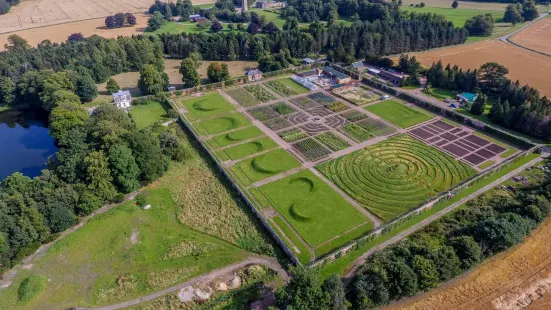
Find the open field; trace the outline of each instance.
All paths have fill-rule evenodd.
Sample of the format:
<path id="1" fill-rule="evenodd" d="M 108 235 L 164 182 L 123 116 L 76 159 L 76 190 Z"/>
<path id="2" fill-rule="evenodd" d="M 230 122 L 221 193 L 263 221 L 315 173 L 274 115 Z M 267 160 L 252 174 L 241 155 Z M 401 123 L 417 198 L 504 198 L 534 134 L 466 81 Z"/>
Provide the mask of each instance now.
<path id="1" fill-rule="evenodd" d="M 47 26 L 41 26 L 38 28 L 33 28 L 22 30 L 11 30 L 16 32 L 16 34 L 26 39 L 31 46 L 35 46 L 44 40 L 48 39 L 52 42 L 61 42 L 66 40 L 69 35 L 80 32 L 87 37 L 96 35 L 107 38 L 116 38 L 119 36 L 128 36 L 142 34 L 147 25 L 148 15 L 141 14 L 135 14 L 137 21 L 137 25 L 130 27 L 126 27 L 114 29 L 106 29 L 104 24 L 105 18 L 99 18 L 72 22 L 69 24 L 63 24 Z M 2 22 L 7 23 L 3 20 L 9 13 L 5 15 L 1 15 L 0 22 L 0 50 L 4 50 L 4 45 L 7 41 L 8 36 L 12 34 L 6 32 L 2 33 L 4 29 L 1 26 Z M 25 0 L 21 5 L 28 3 Z M 18 9 L 15 6 L 12 10 Z M 92 3 L 90 0 L 85 2 Z M 28 2 L 36 2 L 32 0 Z"/>
<path id="2" fill-rule="evenodd" d="M 382 102 L 371 105 L 368 105 L 365 109 L 390 122 L 402 128 L 406 128 L 425 121 L 433 117 L 415 108 L 408 107 L 408 106 L 399 102 L 392 100 L 387 100 Z"/>
<path id="3" fill-rule="evenodd" d="M 413 54 L 423 65 L 429 67 L 435 62 L 441 59 L 445 67 L 449 63 L 458 65 L 462 70 L 479 68 L 483 64 L 487 62 L 497 62 L 502 64 L 510 70 L 508 77 L 513 80 L 519 80 L 521 84 L 528 84 L 540 90 L 545 95 L 551 95 L 551 83 L 549 83 L 549 72 L 551 69 L 551 62 L 547 56 L 541 55 L 495 40 L 487 40 L 471 44 L 442 49 L 426 52 Z"/>
<path id="4" fill-rule="evenodd" d="M 243 129 L 224 134 L 219 135 L 212 138 L 208 143 L 213 147 L 221 147 L 233 144 L 245 140 L 252 138 L 257 137 L 263 134 L 263 132 L 255 126 L 251 126 Z"/>
<path id="5" fill-rule="evenodd" d="M 109 304 L 150 293 L 209 271 L 243 259 L 250 254 L 246 249 L 269 253 L 274 251 L 256 227 L 248 210 L 220 180 L 200 153 L 191 148 L 185 163 L 171 163 L 171 167 L 165 175 L 147 188 L 148 203 L 153 206 L 147 211 L 129 202 L 91 220 L 77 231 L 55 244 L 40 258 L 34 261 L 19 273 L 11 287 L 0 291 L 0 309 L 65 309 L 77 306 L 84 307 Z M 44 291 L 38 298 L 23 304 L 17 302 L 17 289 L 22 280 L 32 274 L 43 275 L 46 279 Z M 190 144 L 184 136 L 184 144 Z"/>
<path id="6" fill-rule="evenodd" d="M 245 183 L 252 183 L 266 178 L 283 172 L 300 166 L 300 163 L 284 149 L 278 149 L 273 151 L 248 159 L 239 162 L 233 167 L 241 172 L 247 179 Z"/>
<path id="7" fill-rule="evenodd" d="M 516 34 L 509 39 L 510 41 L 525 47 L 533 50 L 551 55 L 551 18 L 543 18 L 532 25 L 526 29 Z"/>
<path id="8" fill-rule="evenodd" d="M 463 1 L 459 1 L 459 5 L 458 9 L 484 10 L 505 11 L 507 4 L 503 3 L 489 2 L 491 3 L 485 2 Z M 446 0 L 426 0 L 422 1 L 418 0 L 403 0 L 403 8 L 410 8 L 411 4 L 415 5 L 421 3 L 419 2 L 424 2 L 426 6 L 425 8 L 433 8 L 431 7 L 440 8 L 451 8 L 452 2 L 454 1 Z"/>
<path id="9" fill-rule="evenodd" d="M 229 112 L 235 110 L 235 107 L 227 101 L 227 100 L 217 93 L 211 93 L 199 97 L 187 99 L 178 102 L 178 105 L 185 106 L 190 113 L 197 119 L 205 118 Z"/>
<path id="10" fill-rule="evenodd" d="M 480 8 L 466 9 L 462 7 L 460 1 L 460 6 L 456 9 L 451 8 L 451 4 L 453 1 L 449 1 L 449 7 L 445 8 L 433 7 L 426 7 L 422 8 L 403 6 L 403 10 L 410 12 L 421 13 L 434 13 L 444 15 L 448 21 L 451 21 L 455 27 L 463 27 L 466 21 L 470 18 L 477 15 L 491 14 L 495 18 L 493 19 L 497 21 L 502 19 L 504 14 L 504 9 L 499 11 L 491 10 L 487 10 Z"/>
<path id="11" fill-rule="evenodd" d="M 238 159 L 257 153 L 279 146 L 273 140 L 267 137 L 263 138 L 259 139 L 232 147 L 223 150 L 219 152 L 219 154 L 224 153 L 229 159 L 234 160 Z"/>
<path id="12" fill-rule="evenodd" d="M 169 120 L 165 107 L 161 103 L 157 102 L 151 102 L 145 105 L 139 105 L 133 106 L 130 112 L 132 118 L 136 124 L 137 128 L 140 129 L 150 126 L 159 121 L 164 121 Z"/>
<path id="13" fill-rule="evenodd" d="M 322 164 L 317 167 L 323 174 L 372 212 L 378 215 L 381 219 L 388 220 L 402 213 L 471 176 L 475 174 L 474 170 L 466 165 L 455 160 L 451 157 L 415 139 L 405 135 L 400 135 L 355 152 Z"/>
<path id="14" fill-rule="evenodd" d="M 370 221 L 308 169 L 260 187 L 259 189 L 274 206 L 278 211 L 292 226 L 310 246 L 315 247 L 330 239 L 340 235 L 357 226 Z M 369 230 L 374 226 L 370 224 L 360 227 L 364 232 Z"/>
<path id="15" fill-rule="evenodd" d="M 179 87 L 183 87 L 182 77 L 179 71 L 180 67 L 181 59 L 164 59 L 165 67 L 165 72 L 169 77 L 169 84 Z M 246 71 L 251 68 L 256 68 L 259 64 L 255 61 L 224 61 L 224 63 L 228 65 L 228 70 L 231 77 L 239 77 L 244 76 Z M 197 71 L 199 74 L 203 84 L 209 83 L 207 73 L 207 69 L 210 64 L 215 61 L 207 61 L 203 60 Z"/>
<path id="16" fill-rule="evenodd" d="M 244 126 L 251 125 L 251 123 L 243 114 L 239 113 L 233 113 L 220 117 L 206 120 L 199 123 L 198 126 L 206 131 L 207 133 L 212 135 L 239 128 Z"/>

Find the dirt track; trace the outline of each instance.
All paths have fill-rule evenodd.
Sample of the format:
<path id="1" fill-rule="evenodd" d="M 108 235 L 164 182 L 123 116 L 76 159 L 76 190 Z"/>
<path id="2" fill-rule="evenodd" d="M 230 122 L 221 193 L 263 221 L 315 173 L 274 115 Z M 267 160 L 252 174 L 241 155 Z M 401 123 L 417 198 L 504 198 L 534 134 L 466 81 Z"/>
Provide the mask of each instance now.
<path id="1" fill-rule="evenodd" d="M 446 284 L 438 289 L 392 305 L 384 309 L 416 310 L 435 309 L 490 309 L 511 310 L 527 308 L 533 310 L 551 309 L 551 245 L 548 241 L 551 237 L 551 218 L 548 218 L 524 242 L 507 252 L 498 255 L 483 263 L 470 273 Z"/>

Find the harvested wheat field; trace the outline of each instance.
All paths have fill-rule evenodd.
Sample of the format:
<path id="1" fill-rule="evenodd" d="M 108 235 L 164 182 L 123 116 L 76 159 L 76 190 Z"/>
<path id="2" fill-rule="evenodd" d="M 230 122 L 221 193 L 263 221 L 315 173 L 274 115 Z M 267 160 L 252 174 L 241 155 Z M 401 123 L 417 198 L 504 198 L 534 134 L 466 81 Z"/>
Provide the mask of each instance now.
<path id="1" fill-rule="evenodd" d="M 551 309 L 551 264 L 551 245 L 548 241 L 551 237 L 551 218 L 547 218 L 523 243 L 504 253 L 498 255 L 481 264 L 471 272 L 435 290 L 389 306 L 384 309 L 416 310 L 439 309 L 486 309 L 513 310 L 527 308 L 536 310 Z"/>
<path id="2" fill-rule="evenodd" d="M 517 44 L 533 50 L 551 55 L 551 18 L 543 18 L 526 29 L 512 36 L 509 40 Z"/>
<path id="3" fill-rule="evenodd" d="M 47 39 L 53 42 L 62 42 L 67 40 L 68 36 L 74 33 L 81 33 L 87 37 L 94 35 L 98 35 L 102 37 L 111 38 L 115 38 L 119 36 L 128 36 L 142 34 L 147 26 L 148 16 L 140 13 L 135 15 L 137 22 L 136 26 L 113 29 L 106 29 L 104 22 L 104 18 L 99 18 L 88 20 L 74 22 L 70 24 L 63 24 L 18 31 L 15 33 L 27 40 L 30 45 L 34 47 L 44 40 Z M 14 33 L 2 33 L 0 36 L 0 50 L 4 49 L 4 44 L 7 43 L 7 38 Z"/>
<path id="4" fill-rule="evenodd" d="M 468 68 L 473 69 L 478 68 L 483 64 L 487 62 L 498 62 L 508 68 L 510 72 L 508 77 L 513 80 L 520 80 L 520 84 L 528 84 L 540 90 L 542 94 L 551 95 L 551 84 L 549 79 L 551 66 L 551 62 L 549 57 L 525 50 L 521 48 L 495 40 L 487 40 L 474 43 L 414 54 L 421 63 L 425 66 L 429 66 L 441 59 L 445 67 L 448 63 L 455 64 L 466 70 Z"/>

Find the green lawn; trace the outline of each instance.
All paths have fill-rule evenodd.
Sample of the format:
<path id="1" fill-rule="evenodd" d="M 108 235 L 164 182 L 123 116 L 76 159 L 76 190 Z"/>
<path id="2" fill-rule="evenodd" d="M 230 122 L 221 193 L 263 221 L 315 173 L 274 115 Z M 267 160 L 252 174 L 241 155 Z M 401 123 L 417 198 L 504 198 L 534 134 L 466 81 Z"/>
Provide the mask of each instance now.
<path id="1" fill-rule="evenodd" d="M 368 209 L 384 220 L 389 220 L 457 184 L 476 173 L 475 170 L 438 150 L 423 143 L 407 135 L 396 136 L 355 152 L 321 164 L 316 167 L 329 179 Z"/>
<path id="2" fill-rule="evenodd" d="M 292 89 L 299 94 L 308 92 L 309 90 L 301 85 L 297 83 L 289 78 L 285 78 L 277 80 L 282 83 L 288 87 Z"/>
<path id="3" fill-rule="evenodd" d="M 263 138 L 259 139 L 222 150 L 218 154 L 223 153 L 230 159 L 234 160 L 238 159 L 260 152 L 273 148 L 277 147 L 279 145 L 267 136 Z"/>
<path id="4" fill-rule="evenodd" d="M 242 181 L 249 184 L 283 172 L 300 166 L 302 164 L 284 149 L 278 149 L 265 154 L 264 154 L 239 162 L 232 167 L 232 169 L 237 170 L 243 174 L 247 179 Z"/>
<path id="5" fill-rule="evenodd" d="M 450 8 L 426 7 L 422 8 L 410 7 L 403 7 L 403 10 L 411 12 L 420 13 L 433 13 L 440 14 L 446 16 L 447 20 L 452 22 L 455 27 L 463 27 L 468 19 L 474 16 L 479 15 L 483 15 L 488 13 L 492 15 L 497 22 L 503 19 L 504 11 L 483 10 L 463 9 L 460 8 L 454 9 L 451 8 L 451 1 L 450 3 Z"/>
<path id="6" fill-rule="evenodd" d="M 354 227 L 368 221 L 366 217 L 352 206 L 341 196 L 309 170 L 305 170 L 258 188 L 279 212 L 293 227 L 310 246 L 316 247 Z M 366 225 L 364 231 L 372 229 L 373 225 Z"/>
<path id="7" fill-rule="evenodd" d="M 167 23 L 159 29 L 153 32 L 145 32 L 145 34 L 154 35 L 163 34 L 161 33 L 169 34 L 192 33 L 212 33 L 210 27 L 204 28 L 199 28 L 196 23 L 188 21 L 182 22 L 169 22 Z M 245 30 L 238 30 L 234 24 L 235 28 L 231 30 L 227 27 L 228 23 L 221 22 L 223 28 L 221 32 L 245 32 Z"/>
<path id="8" fill-rule="evenodd" d="M 149 126 L 159 121 L 165 121 L 169 119 L 165 108 L 162 103 L 156 102 L 149 102 L 148 104 L 142 105 L 137 105 L 132 107 L 130 114 L 136 125 L 138 129 L 141 129 Z"/>
<path id="9" fill-rule="evenodd" d="M 186 107 L 191 114 L 197 119 L 205 118 L 229 112 L 237 109 L 223 97 L 217 93 L 211 93 L 195 98 L 185 99 L 178 102 L 179 105 Z"/>
<path id="10" fill-rule="evenodd" d="M 404 231 L 410 227 L 418 223 L 445 208 L 482 188 L 487 185 L 528 162 L 540 156 L 539 154 L 531 154 L 527 156 L 472 185 L 464 190 L 460 191 L 452 198 L 437 204 L 428 210 L 401 223 L 383 234 L 378 236 L 371 240 L 361 244 L 357 247 L 350 251 L 345 255 L 338 258 L 323 267 L 322 272 L 322 277 L 327 277 L 333 274 L 343 275 L 359 257 L 369 250 Z"/>
<path id="11" fill-rule="evenodd" d="M 433 117 L 419 110 L 408 106 L 399 102 L 392 100 L 385 100 L 385 101 L 371 105 L 365 107 L 366 110 L 373 113 L 390 122 L 402 128 L 406 128 L 428 120 Z"/>
<path id="12" fill-rule="evenodd" d="M 287 223 L 286 223 L 278 216 L 272 217 L 273 221 L 272 225 L 280 228 L 283 232 L 289 239 L 292 244 L 289 244 L 285 238 L 282 238 L 290 248 L 296 247 L 300 252 L 300 253 L 293 251 L 295 255 L 302 264 L 308 264 L 313 258 L 308 248 L 305 243 L 301 241 L 297 235 L 292 230 Z M 276 231 L 278 230 L 274 227 Z"/>
<path id="13" fill-rule="evenodd" d="M 209 271 L 242 260 L 247 256 L 247 252 L 217 238 L 199 232 L 183 225 L 177 217 L 177 211 L 169 190 L 160 188 L 150 192 L 151 209 L 143 210 L 131 202 L 125 204 L 95 218 L 72 234 L 53 245 L 43 257 L 33 263 L 32 271 L 22 270 L 15 279 L 11 287 L 0 291 L 0 308 L 5 309 L 26 308 L 63 309 L 111 304 L 150 293 L 173 285 Z M 17 302 L 17 290 L 22 280 L 32 274 L 38 274 L 47 278 L 46 287 L 39 297 L 23 305 Z"/>
<path id="14" fill-rule="evenodd" d="M 199 122 L 198 125 L 203 129 L 210 135 L 221 133 L 226 131 L 253 124 L 242 114 L 237 112 L 220 117 Z"/>
<path id="15" fill-rule="evenodd" d="M 251 126 L 243 129 L 224 134 L 219 135 L 214 137 L 210 140 L 208 142 L 211 146 L 215 148 L 222 147 L 240 142 L 241 141 L 260 136 L 264 133 L 260 129 L 255 126 Z"/>

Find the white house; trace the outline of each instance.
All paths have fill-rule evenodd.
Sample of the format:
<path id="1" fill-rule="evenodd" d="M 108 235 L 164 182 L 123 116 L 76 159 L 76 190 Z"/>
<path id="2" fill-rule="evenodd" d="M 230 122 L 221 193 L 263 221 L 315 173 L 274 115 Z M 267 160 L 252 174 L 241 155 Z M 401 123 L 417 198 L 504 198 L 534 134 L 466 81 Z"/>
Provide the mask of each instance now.
<path id="1" fill-rule="evenodd" d="M 130 108 L 131 104 L 132 98 L 129 91 L 126 91 L 120 90 L 117 92 L 112 94 L 114 103 L 119 109 L 126 109 Z"/>
<path id="2" fill-rule="evenodd" d="M 249 81 L 257 81 L 262 79 L 263 75 L 263 74 L 260 70 L 256 69 L 252 69 L 248 71 L 247 70 L 246 76 L 247 76 Z"/>

